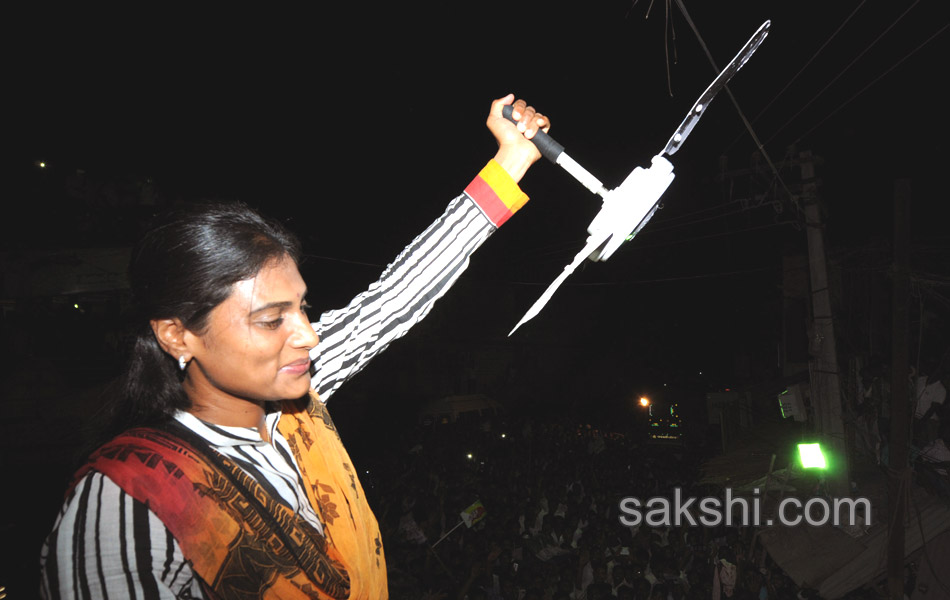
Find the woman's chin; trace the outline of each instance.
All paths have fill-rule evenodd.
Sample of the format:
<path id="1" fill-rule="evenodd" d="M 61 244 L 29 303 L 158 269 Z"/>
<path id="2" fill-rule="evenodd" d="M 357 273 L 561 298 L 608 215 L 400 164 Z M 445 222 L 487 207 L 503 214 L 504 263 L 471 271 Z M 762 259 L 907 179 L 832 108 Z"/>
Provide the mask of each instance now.
<path id="1" fill-rule="evenodd" d="M 302 382 L 296 385 L 288 386 L 287 394 L 284 395 L 284 399 L 293 400 L 299 399 L 309 394 L 310 388 L 310 382 L 309 377 L 304 377 Z"/>

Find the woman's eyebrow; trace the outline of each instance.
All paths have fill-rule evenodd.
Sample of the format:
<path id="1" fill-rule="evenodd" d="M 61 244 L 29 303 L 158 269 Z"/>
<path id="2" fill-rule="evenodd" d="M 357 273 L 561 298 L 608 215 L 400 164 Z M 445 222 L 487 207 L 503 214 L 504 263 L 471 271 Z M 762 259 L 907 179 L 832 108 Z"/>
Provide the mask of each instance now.
<path id="1" fill-rule="evenodd" d="M 260 312 L 275 308 L 284 309 L 292 307 L 295 303 L 291 301 L 282 301 L 280 302 L 272 302 L 251 310 L 249 314 L 253 315 Z M 302 303 L 306 301 L 307 290 L 304 290 L 300 302 Z"/>
<path id="2" fill-rule="evenodd" d="M 295 304 L 289 301 L 284 301 L 282 302 L 272 302 L 251 310 L 251 315 L 268 310 L 276 308 L 283 309 L 289 308 Z"/>

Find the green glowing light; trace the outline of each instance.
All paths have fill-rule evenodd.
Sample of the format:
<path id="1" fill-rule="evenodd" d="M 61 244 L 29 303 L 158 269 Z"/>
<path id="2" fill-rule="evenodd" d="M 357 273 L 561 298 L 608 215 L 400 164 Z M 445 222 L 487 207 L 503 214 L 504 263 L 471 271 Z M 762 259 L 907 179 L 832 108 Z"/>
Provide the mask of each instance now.
<path id="1" fill-rule="evenodd" d="M 798 444 L 799 453 L 803 468 L 814 468 L 823 469 L 827 468 L 827 463 L 819 443 L 808 443 L 806 444 Z"/>

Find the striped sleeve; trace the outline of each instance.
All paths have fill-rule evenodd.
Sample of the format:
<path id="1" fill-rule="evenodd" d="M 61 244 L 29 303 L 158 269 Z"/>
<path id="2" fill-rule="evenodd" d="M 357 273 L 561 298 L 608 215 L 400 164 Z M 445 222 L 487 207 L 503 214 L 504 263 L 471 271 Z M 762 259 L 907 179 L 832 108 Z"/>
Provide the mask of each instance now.
<path id="1" fill-rule="evenodd" d="M 68 499 L 41 551 L 41 594 L 43 598 L 72 599 L 105 598 L 170 599 L 184 597 L 204 598 L 200 584 L 185 560 L 177 543 L 161 521 L 143 504 L 134 500 L 104 475 L 90 472 L 76 487 Z"/>
<path id="2" fill-rule="evenodd" d="M 435 303 L 452 285 L 469 265 L 470 256 L 499 227 L 527 202 L 528 198 L 499 164 L 491 160 L 459 197 L 451 202 L 443 215 L 410 243 L 367 290 L 356 297 L 344 308 L 323 313 L 313 326 L 322 341 L 310 352 L 313 363 L 312 386 L 324 402 L 347 380 L 358 372 L 373 358 L 425 317 Z"/>

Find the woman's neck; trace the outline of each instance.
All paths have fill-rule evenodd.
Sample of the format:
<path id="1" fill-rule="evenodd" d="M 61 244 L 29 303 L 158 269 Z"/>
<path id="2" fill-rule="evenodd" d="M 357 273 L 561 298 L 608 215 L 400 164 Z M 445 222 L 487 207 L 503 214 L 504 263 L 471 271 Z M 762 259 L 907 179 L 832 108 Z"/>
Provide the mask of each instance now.
<path id="1" fill-rule="evenodd" d="M 257 402 L 228 395 L 216 389 L 210 390 L 202 390 L 200 386 L 195 386 L 191 378 L 186 378 L 183 384 L 186 393 L 191 401 L 191 406 L 187 411 L 205 422 L 223 426 L 252 428 L 257 429 L 263 439 L 269 442 L 269 436 L 266 426 L 265 419 L 266 413 L 263 402 Z"/>

